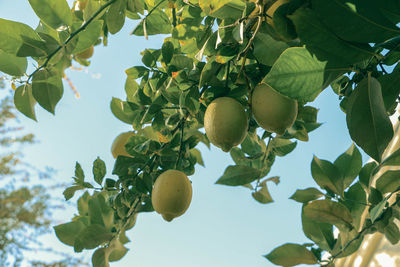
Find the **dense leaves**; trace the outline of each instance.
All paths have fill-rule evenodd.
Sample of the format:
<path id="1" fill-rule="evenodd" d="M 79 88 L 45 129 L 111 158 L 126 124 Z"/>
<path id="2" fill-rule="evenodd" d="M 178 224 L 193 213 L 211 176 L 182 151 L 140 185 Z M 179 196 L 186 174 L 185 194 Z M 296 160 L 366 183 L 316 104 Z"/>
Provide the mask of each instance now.
<path id="1" fill-rule="evenodd" d="M 268 188 L 268 182 L 279 183 L 279 177 L 267 177 L 277 157 L 284 157 L 295 149 L 298 141 L 308 141 L 310 132 L 322 125 L 317 120 L 318 109 L 308 105 L 330 84 L 341 101 L 340 107 L 346 114 L 346 122 L 354 144 L 333 162 L 314 157 L 311 163 L 312 178 L 320 188 L 297 190 L 290 198 L 303 204 L 302 220 L 304 234 L 316 245 L 310 250 L 304 245 L 288 244 L 279 247 L 266 256 L 273 263 L 284 266 L 320 263 L 323 250 L 331 254 L 330 263 L 357 250 L 367 229 L 377 227 L 394 243 L 398 239 L 398 230 L 389 221 L 392 215 L 386 196 L 398 190 L 397 171 L 380 171 L 382 167 L 400 165 L 400 150 L 383 160 L 383 154 L 393 136 L 393 127 L 389 117 L 396 109 L 399 90 L 400 73 L 396 64 L 400 60 L 399 39 L 400 6 L 392 1 L 313 1 L 300 0 L 253 2 L 241 1 L 168 1 L 117 0 L 105 1 L 87 0 L 70 8 L 65 0 L 49 1 L 29 0 L 41 22 L 35 30 L 22 23 L 0 19 L 0 71 L 15 77 L 24 77 L 28 60 L 36 61 L 38 68 L 23 80 L 18 80 L 14 98 L 17 109 L 31 119 L 36 119 L 34 108 L 36 103 L 53 114 L 63 94 L 62 78 L 66 69 L 75 61 L 87 67 L 91 61 L 79 57 L 79 53 L 91 47 L 108 43 L 108 35 L 118 33 L 124 26 L 126 18 L 137 20 L 137 26 L 131 31 L 135 36 L 167 35 L 161 48 L 146 49 L 141 53 L 143 66 L 132 66 L 126 70 L 125 99 L 113 98 L 109 107 L 117 119 L 132 126 L 135 133 L 121 148 L 127 152 L 117 157 L 112 173 L 118 178 L 107 178 L 105 162 L 98 158 L 93 163 L 93 179 L 100 187 L 96 188 L 85 176 L 80 165 L 76 164 L 74 183 L 63 192 L 67 201 L 82 189 L 86 192 L 78 199 L 79 214 L 69 223 L 56 227 L 57 235 L 77 251 L 96 248 L 92 260 L 94 266 L 108 266 L 110 261 L 118 260 L 126 254 L 124 232 L 132 227 L 138 213 L 154 211 L 150 200 L 153 183 L 161 172 L 170 169 L 178 169 L 191 176 L 197 164 L 204 165 L 201 153 L 196 147 L 200 143 L 211 146 L 203 130 L 204 114 L 209 103 L 219 97 L 231 97 L 241 103 L 249 117 L 248 134 L 244 141 L 229 152 L 235 165 L 228 166 L 216 184 L 248 187 L 254 199 L 263 205 L 273 201 Z M 255 86 L 262 81 L 281 94 L 299 101 L 298 114 L 295 123 L 281 135 L 262 130 L 253 118 L 250 97 Z M 362 156 L 357 146 L 379 163 L 371 162 L 362 166 Z M 369 214 L 367 220 L 360 219 L 367 206 Z M 339 236 L 333 237 L 333 225 L 340 230 Z M 377 173 L 376 187 L 371 187 Z M 384 68 L 394 65 L 390 72 Z M 78 237 L 70 228 L 80 232 Z"/>

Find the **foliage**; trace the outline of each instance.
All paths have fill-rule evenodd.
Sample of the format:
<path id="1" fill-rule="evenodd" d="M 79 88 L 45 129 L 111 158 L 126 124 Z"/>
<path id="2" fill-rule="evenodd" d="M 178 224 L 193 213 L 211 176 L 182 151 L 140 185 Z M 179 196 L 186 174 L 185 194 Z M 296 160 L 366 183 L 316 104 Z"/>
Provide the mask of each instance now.
<path id="1" fill-rule="evenodd" d="M 399 151 L 384 159 L 383 154 L 393 136 L 393 126 L 389 118 L 396 109 L 399 92 L 399 37 L 400 7 L 397 1 L 291 0 L 269 9 L 276 1 L 210 0 L 176 1 L 154 0 L 85 0 L 85 9 L 78 3 L 70 10 L 65 0 L 50 1 L 34 1 L 29 3 L 41 21 L 35 30 L 22 23 L 0 19 L 0 47 L 2 62 L 0 70 L 14 77 L 13 81 L 20 84 L 15 93 L 16 108 L 32 119 L 36 119 L 34 108 L 36 104 L 53 113 L 63 94 L 62 79 L 65 70 L 73 60 L 88 66 L 90 62 L 76 55 L 94 45 L 107 45 L 109 34 L 117 34 L 127 18 L 139 21 L 132 34 L 138 36 L 168 34 L 161 48 L 147 49 L 141 53 L 143 65 L 129 67 L 125 86 L 126 100 L 112 98 L 111 109 L 116 118 L 132 126 L 136 133 L 124 147 L 131 157 L 118 156 L 112 172 L 118 179 L 106 178 L 105 164 L 99 159 L 94 162 L 93 175 L 99 189 L 86 179 L 81 167 L 77 162 L 73 186 L 65 189 L 64 196 L 69 200 L 77 190 L 86 190 L 78 201 L 79 214 L 70 222 L 54 227 L 59 239 L 79 252 L 85 249 L 95 249 L 92 260 L 94 266 L 108 266 L 110 261 L 117 261 L 127 253 L 125 232 L 133 226 L 138 213 L 152 211 L 151 194 L 153 183 L 161 172 L 168 169 L 178 169 L 189 175 L 193 175 L 195 163 L 202 164 L 202 158 L 196 147 L 200 142 L 209 146 L 208 137 L 202 132 L 205 110 L 210 102 L 221 96 L 234 98 L 245 107 L 249 120 L 247 136 L 240 146 L 229 151 L 235 165 L 227 167 L 217 184 L 249 187 L 256 202 L 265 203 L 272 202 L 267 186 L 269 181 L 279 182 L 279 177 L 266 178 L 277 156 L 283 157 L 295 149 L 297 141 L 309 141 L 309 132 L 318 128 L 317 109 L 309 105 L 329 84 L 338 95 L 354 145 L 332 162 L 314 157 L 311 164 L 312 177 L 320 188 L 299 189 L 291 198 L 302 203 L 302 221 L 304 234 L 314 243 L 310 245 L 286 244 L 274 250 L 265 257 L 277 265 L 315 264 L 329 265 L 337 258 L 349 255 L 357 250 L 364 235 L 380 231 L 396 244 L 400 234 L 393 221 L 398 217 L 400 184 L 394 173 L 385 172 L 384 166 L 399 166 Z M 252 116 L 250 99 L 254 86 L 264 82 L 281 94 L 298 101 L 298 115 L 293 125 L 282 135 L 261 130 Z M 27 59 L 36 61 L 38 66 L 32 73 L 19 80 L 26 70 Z M 356 145 L 376 161 L 362 165 L 360 152 Z M 333 228 L 339 229 L 339 237 L 333 235 Z M 321 259 L 324 252 L 330 253 L 328 259 Z"/>
<path id="2" fill-rule="evenodd" d="M 52 207 L 58 204 L 50 196 L 46 191 L 46 187 L 32 181 L 37 175 L 44 182 L 46 178 L 48 186 L 56 186 L 47 180 L 52 176 L 51 170 L 41 171 L 23 161 L 23 154 L 16 149 L 35 142 L 33 134 L 24 134 L 21 126 L 16 121 L 16 111 L 12 104 L 12 99 L 5 97 L 0 101 L 0 145 L 2 153 L 0 155 L 0 180 L 4 186 L 0 190 L 0 266 L 21 266 L 21 264 L 31 264 L 31 266 L 40 266 L 44 267 L 51 266 L 80 266 L 84 263 L 79 259 L 70 259 L 65 255 L 49 248 L 36 239 L 43 234 L 49 232 L 51 220 L 51 213 Z M 42 251 L 64 258 L 57 261 L 50 262 L 37 259 L 25 259 L 24 252 L 33 250 Z"/>

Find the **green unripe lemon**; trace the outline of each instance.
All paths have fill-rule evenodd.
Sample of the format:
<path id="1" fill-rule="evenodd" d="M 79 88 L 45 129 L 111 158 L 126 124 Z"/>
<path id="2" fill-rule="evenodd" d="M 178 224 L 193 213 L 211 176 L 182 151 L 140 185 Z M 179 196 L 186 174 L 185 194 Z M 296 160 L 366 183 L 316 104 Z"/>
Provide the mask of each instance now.
<path id="1" fill-rule="evenodd" d="M 125 148 L 125 145 L 130 137 L 134 135 L 135 135 L 135 133 L 131 131 L 130 132 L 126 132 L 122 133 L 115 138 L 112 145 L 111 150 L 113 157 L 116 158 L 120 155 L 122 156 L 133 157 L 129 154 L 128 154 Z"/>
<path id="2" fill-rule="evenodd" d="M 290 128 L 294 123 L 297 116 L 298 109 L 298 105 L 297 101 L 280 94 L 267 84 L 261 83 L 254 88 L 251 99 L 252 111 L 256 121 L 264 129 L 271 132 L 275 132 L 280 135 L 284 134 L 287 128 Z"/>
<path id="3" fill-rule="evenodd" d="M 82 59 L 88 59 L 92 57 L 94 52 L 94 46 L 92 46 L 88 48 L 77 54 L 75 55 L 78 57 Z"/>
<path id="4" fill-rule="evenodd" d="M 192 187 L 191 183 L 186 174 L 180 171 L 176 170 L 167 170 L 159 176 L 154 184 L 152 191 L 152 204 L 154 209 L 157 213 L 161 214 L 164 219 L 169 222 L 185 213 L 189 206 L 191 202 L 192 196 Z"/>
<path id="5" fill-rule="evenodd" d="M 208 138 L 215 146 L 220 147 L 223 151 L 228 152 L 233 147 L 238 145 L 243 142 L 243 141 L 246 136 L 248 124 L 247 116 L 243 107 L 239 102 L 232 98 L 228 97 L 220 97 L 211 102 L 207 107 L 204 118 L 204 127 Z"/>

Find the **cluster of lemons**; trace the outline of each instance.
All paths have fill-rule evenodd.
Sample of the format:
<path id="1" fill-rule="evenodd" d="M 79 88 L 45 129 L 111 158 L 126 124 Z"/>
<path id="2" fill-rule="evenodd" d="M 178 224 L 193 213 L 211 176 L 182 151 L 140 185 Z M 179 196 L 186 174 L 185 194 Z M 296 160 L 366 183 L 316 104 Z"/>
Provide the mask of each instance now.
<path id="1" fill-rule="evenodd" d="M 227 97 L 221 97 L 212 101 L 207 107 L 204 118 L 204 126 L 207 136 L 211 143 L 227 152 L 232 148 L 242 143 L 246 136 L 248 128 L 248 116 L 243 105 L 233 98 Z M 252 114 L 259 125 L 264 129 L 270 132 L 274 132 L 280 135 L 284 134 L 286 130 L 293 125 L 297 116 L 298 108 L 297 101 L 280 94 L 266 83 L 261 83 L 254 88 L 250 100 Z M 185 213 L 189 206 L 192 198 L 192 188 L 191 183 L 187 176 L 183 172 L 176 170 L 167 170 L 157 178 L 152 190 L 152 203 L 155 211 L 162 215 L 165 220 L 170 221 L 179 216 Z M 112 145 L 112 153 L 115 158 L 120 155 L 126 156 L 130 156 L 125 149 L 125 145 L 130 137 L 136 133 L 132 132 L 127 132 L 119 135 L 114 141 Z"/>

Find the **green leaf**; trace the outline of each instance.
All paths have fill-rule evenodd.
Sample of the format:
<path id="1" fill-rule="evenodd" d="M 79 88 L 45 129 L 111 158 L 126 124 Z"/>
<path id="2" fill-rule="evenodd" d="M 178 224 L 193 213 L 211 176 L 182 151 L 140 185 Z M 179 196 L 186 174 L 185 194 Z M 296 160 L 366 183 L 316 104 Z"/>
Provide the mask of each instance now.
<path id="1" fill-rule="evenodd" d="M 326 160 L 321 160 L 314 156 L 311 165 L 311 170 L 312 176 L 316 183 L 322 188 L 330 191 L 340 195 L 343 193 L 343 182 L 340 173 L 338 169 L 335 165 L 330 162 Z"/>
<path id="2" fill-rule="evenodd" d="M 296 147 L 297 146 L 297 142 L 293 142 L 287 139 L 277 138 L 271 139 L 270 146 L 275 154 L 278 156 L 282 157 L 288 154 L 293 151 Z"/>
<path id="3" fill-rule="evenodd" d="M 43 51 L 38 51 L 34 48 L 30 49 L 31 54 L 25 55 L 22 50 L 27 50 L 26 46 L 30 46 L 26 43 L 26 39 L 34 40 L 40 42 L 41 42 L 41 38 L 32 28 L 25 24 L 8 20 L 2 19 L 0 17 L 0 49 L 7 53 L 12 55 L 25 56 L 43 56 L 47 54 Z"/>
<path id="4" fill-rule="evenodd" d="M 205 167 L 205 166 L 201 153 L 198 149 L 194 148 L 190 150 L 191 155 L 192 155 L 196 158 L 196 162 L 200 165 L 204 167 Z"/>
<path id="5" fill-rule="evenodd" d="M 112 227 L 114 223 L 114 213 L 112 209 L 106 201 L 105 197 L 101 194 L 97 194 L 97 195 L 92 197 L 89 201 L 88 203 L 90 220 L 92 224 L 102 225 L 103 226 L 107 229 L 111 230 Z"/>
<path id="6" fill-rule="evenodd" d="M 342 204 L 325 199 L 326 200 L 316 200 L 307 204 L 304 208 L 304 212 L 307 217 L 318 222 L 327 223 L 332 224 L 336 226 L 340 229 L 344 228 L 347 229 L 351 229 L 354 227 L 352 226 L 353 220 L 351 214 L 347 207 Z"/>
<path id="7" fill-rule="evenodd" d="M 357 182 L 349 188 L 347 192 L 345 192 L 344 196 L 344 200 L 343 204 L 347 207 L 352 215 L 353 219 L 353 224 L 355 228 L 355 229 L 359 229 L 360 225 L 360 223 L 363 223 L 363 216 L 362 216 L 364 212 L 368 207 L 366 203 L 368 202 L 366 194 L 362 187 L 361 183 Z"/>
<path id="8" fill-rule="evenodd" d="M 79 180 L 83 182 L 85 177 L 84 172 L 81 166 L 78 162 L 76 162 L 75 169 L 75 177 L 79 179 Z"/>
<path id="9" fill-rule="evenodd" d="M 202 9 L 206 14 L 216 18 L 222 19 L 226 19 L 230 18 L 234 19 L 238 19 L 242 17 L 243 10 L 245 9 L 245 4 L 243 1 L 237 0 L 221 0 L 217 2 L 210 0 L 199 0 L 199 4 Z"/>
<path id="10" fill-rule="evenodd" d="M 386 166 L 395 166 L 400 165 L 400 149 L 397 150 L 391 154 L 382 162 L 381 167 Z"/>
<path id="11" fill-rule="evenodd" d="M 14 94 L 14 102 L 15 106 L 17 109 L 19 111 L 29 118 L 36 121 L 36 117 L 34 107 L 36 103 L 35 99 L 33 97 L 32 92 L 32 88 L 30 84 L 26 83 L 25 85 L 22 85 L 17 88 Z"/>
<path id="12" fill-rule="evenodd" d="M 106 167 L 105 162 L 98 157 L 97 158 L 93 163 L 93 170 L 94 180 L 100 185 L 102 185 L 103 179 L 105 177 L 106 171 Z"/>
<path id="13" fill-rule="evenodd" d="M 173 55 L 172 59 L 170 63 L 171 66 L 175 66 L 178 70 L 183 69 L 189 69 L 189 70 L 193 69 L 193 60 L 190 58 L 184 55 Z"/>
<path id="14" fill-rule="evenodd" d="M 113 96 L 110 106 L 112 112 L 115 117 L 123 122 L 128 124 L 132 124 L 134 120 L 137 115 L 130 107 L 130 105 L 126 102 L 114 97 Z"/>
<path id="15" fill-rule="evenodd" d="M 125 71 L 129 78 L 134 79 L 136 79 L 144 76 L 148 74 L 149 73 L 149 69 L 145 67 L 141 66 L 135 66 L 130 68 Z"/>
<path id="16" fill-rule="evenodd" d="M 83 186 L 79 185 L 75 185 L 70 187 L 69 187 L 64 190 L 63 194 L 65 198 L 65 200 L 67 200 L 71 199 L 74 195 L 76 191 L 86 188 Z"/>
<path id="17" fill-rule="evenodd" d="M 33 96 L 38 103 L 45 109 L 53 114 L 55 113 L 55 107 L 62 97 L 63 93 L 63 86 L 61 77 L 54 73 L 50 73 L 49 71 L 45 70 L 41 70 L 34 74 L 32 81 L 32 92 Z"/>
<path id="18" fill-rule="evenodd" d="M 168 41 L 167 41 L 163 43 L 161 52 L 162 52 L 163 61 L 167 64 L 170 62 L 173 56 L 174 52 L 174 46 L 172 42 Z"/>
<path id="19" fill-rule="evenodd" d="M 127 4 L 127 0 L 116 0 L 110 7 L 106 15 L 106 21 L 108 29 L 111 34 L 115 34 L 121 30 L 125 22 L 125 16 Z"/>
<path id="20" fill-rule="evenodd" d="M 232 165 L 227 167 L 223 175 L 218 180 L 215 184 L 220 184 L 224 185 L 235 186 L 244 185 L 252 182 L 260 177 L 261 172 L 257 169 L 251 167 L 238 165 L 234 166 L 233 167 Z"/>
<path id="21" fill-rule="evenodd" d="M 318 261 L 314 254 L 305 247 L 306 246 L 291 243 L 287 243 L 283 245 L 276 248 L 271 252 L 265 256 L 268 260 L 277 265 L 284 266 L 293 266 L 301 264 L 316 264 Z"/>
<path id="22" fill-rule="evenodd" d="M 389 240 L 392 245 L 396 245 L 399 242 L 400 238 L 400 232 L 399 228 L 396 223 L 395 224 L 392 220 L 385 228 L 384 231 L 385 237 Z"/>
<path id="23" fill-rule="evenodd" d="M 371 218 L 372 223 L 374 223 L 382 214 L 386 205 L 387 201 L 387 199 L 385 198 L 376 205 L 376 206 L 371 209 L 369 213 Z"/>
<path id="24" fill-rule="evenodd" d="M 376 189 L 380 191 L 383 194 L 390 192 L 394 192 L 400 188 L 400 170 L 387 170 L 387 171 L 383 173 L 380 177 L 377 178 L 376 183 Z"/>
<path id="25" fill-rule="evenodd" d="M 72 52 L 72 54 L 76 54 L 81 52 L 89 48 L 96 43 L 101 35 L 103 27 L 103 21 L 99 20 L 92 21 L 78 36 L 79 37 L 77 42 Z"/>
<path id="26" fill-rule="evenodd" d="M 114 234 L 108 231 L 104 226 L 97 224 L 91 224 L 82 230 L 78 236 L 76 241 L 75 242 L 74 246 L 76 246 L 78 241 L 81 247 L 85 249 L 93 249 L 102 244 L 106 242 L 111 240 L 112 237 L 113 239 Z"/>
<path id="27" fill-rule="evenodd" d="M 364 44 L 347 42 L 337 36 L 328 29 L 321 21 L 317 13 L 310 9 L 306 8 L 300 8 L 293 14 L 288 16 L 295 25 L 297 34 L 310 52 L 316 55 L 319 60 L 324 61 L 328 60 L 332 63 L 337 63 L 341 66 L 348 66 L 346 65 L 357 63 L 370 58 L 375 54 L 368 44 Z"/>
<path id="28" fill-rule="evenodd" d="M 265 204 L 267 204 L 273 202 L 273 200 L 270 194 L 266 183 L 262 183 L 261 185 L 261 189 L 257 190 L 257 191 L 252 193 L 253 198 L 260 203 Z"/>
<path id="29" fill-rule="evenodd" d="M 99 248 L 97 249 L 96 249 L 92 256 L 92 263 L 93 267 L 109 267 L 109 259 L 110 249 L 108 248 Z"/>
<path id="30" fill-rule="evenodd" d="M 346 119 L 350 135 L 357 145 L 361 147 L 367 154 L 379 162 L 381 161 L 383 152 L 393 137 L 393 127 L 386 112 L 385 106 L 382 98 L 381 87 L 378 81 L 374 78 L 369 76 L 369 77 L 362 80 L 351 94 L 348 101 Z"/>
<path id="31" fill-rule="evenodd" d="M 113 239 L 113 240 L 110 245 L 111 251 L 109 257 L 109 262 L 118 261 L 124 256 L 125 256 L 128 251 L 128 249 L 121 243 L 119 239 Z"/>
<path id="32" fill-rule="evenodd" d="M 382 87 L 382 95 L 386 110 L 390 110 L 391 106 L 397 105 L 396 100 L 400 93 L 400 72 L 398 71 L 393 71 L 392 73 L 380 76 L 378 80 Z"/>
<path id="33" fill-rule="evenodd" d="M 51 27 L 56 29 L 62 26 L 70 26 L 72 23 L 72 13 L 68 4 L 66 0 L 29 0 L 30 5 L 35 12 L 38 17 L 45 23 Z"/>
<path id="34" fill-rule="evenodd" d="M 75 241 L 78 236 L 79 236 L 81 232 L 85 227 L 85 225 L 80 221 L 73 221 L 68 223 L 62 224 L 55 226 L 54 227 L 55 232 L 58 239 L 65 244 L 70 246 L 74 246 Z"/>
<path id="35" fill-rule="evenodd" d="M 305 215 L 304 210 L 305 205 L 303 205 L 302 210 L 301 216 L 302 224 L 302 228 L 304 233 L 308 238 L 314 242 L 322 249 L 329 251 L 332 249 L 335 243 L 335 239 L 333 233 L 333 226 L 330 224 L 317 222 L 311 219 Z"/>
<path id="36" fill-rule="evenodd" d="M 361 154 L 357 148 L 353 143 L 351 146 L 346 152 L 342 154 L 334 161 L 334 165 L 337 167 L 341 174 L 343 181 L 343 187 L 346 188 L 351 184 L 358 175 L 362 167 L 362 159 Z"/>
<path id="37" fill-rule="evenodd" d="M 310 102 L 314 100 L 324 88 L 328 86 L 332 81 L 342 73 L 342 71 L 338 71 L 337 67 L 331 66 L 325 62 L 320 61 L 305 48 L 301 47 L 293 47 L 285 50 L 276 61 L 269 73 L 264 77 L 263 81 L 282 94 L 302 102 Z"/>
<path id="38" fill-rule="evenodd" d="M 272 66 L 276 61 L 282 53 L 284 51 L 290 47 L 284 42 L 275 40 L 271 36 L 265 28 L 265 27 L 261 26 L 261 27 L 255 38 L 253 43 L 254 47 L 253 53 L 259 62 L 268 66 Z M 265 48 L 268 47 L 268 49 Z"/>
<path id="39" fill-rule="evenodd" d="M 0 51 L 0 71 L 10 75 L 19 77 L 24 75 L 25 72 L 27 67 L 27 59 L 24 57 L 17 57 L 13 55 L 7 53 L 1 50 Z"/>
<path id="40" fill-rule="evenodd" d="M 389 21 L 386 16 L 382 14 L 381 7 L 386 6 L 386 2 L 373 1 L 369 0 L 363 1 L 353 1 L 337 0 L 333 1 L 329 0 L 312 0 L 312 8 L 320 15 L 319 17 L 325 25 L 327 25 L 336 35 L 345 40 L 362 43 L 371 43 L 382 42 L 400 34 L 400 32 L 396 25 Z"/>
<path id="41" fill-rule="evenodd" d="M 372 161 L 364 165 L 359 174 L 359 179 L 360 183 L 367 192 L 368 192 L 370 187 L 372 175 L 373 170 L 378 166 L 376 162 Z"/>
<path id="42" fill-rule="evenodd" d="M 300 190 L 302 189 L 296 190 L 296 192 L 289 198 L 301 203 L 306 203 L 310 201 L 315 200 L 325 195 L 317 189 L 315 188 L 307 188 L 307 189 Z"/>
<path id="43" fill-rule="evenodd" d="M 150 16 L 148 16 L 139 23 L 136 27 L 131 34 L 133 34 L 139 36 L 145 36 L 145 32 L 144 29 L 146 30 L 146 34 L 148 35 L 165 34 L 169 34 L 171 31 L 171 23 L 167 15 L 162 11 L 155 9 Z"/>
<path id="44" fill-rule="evenodd" d="M 223 66 L 215 61 L 215 57 L 214 56 L 208 59 L 206 64 L 203 68 L 200 76 L 199 87 L 200 88 L 209 83 L 209 82 L 215 75 L 218 69 L 219 69 Z"/>

